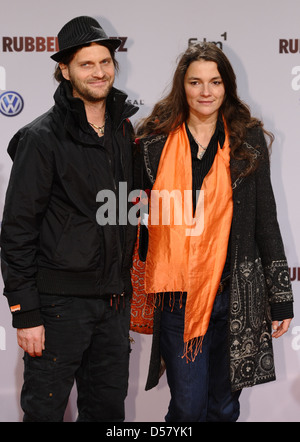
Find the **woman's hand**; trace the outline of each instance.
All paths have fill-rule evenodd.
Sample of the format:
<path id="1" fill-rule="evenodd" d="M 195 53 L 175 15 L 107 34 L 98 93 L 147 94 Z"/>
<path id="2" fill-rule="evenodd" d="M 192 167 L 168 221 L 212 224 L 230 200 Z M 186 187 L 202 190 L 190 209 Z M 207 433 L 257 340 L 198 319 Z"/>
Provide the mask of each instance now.
<path id="1" fill-rule="evenodd" d="M 279 323 L 281 321 L 273 321 L 272 324 L 272 328 L 274 331 L 271 337 L 278 338 L 288 331 L 290 323 L 291 323 L 292 319 L 286 319 Z"/>

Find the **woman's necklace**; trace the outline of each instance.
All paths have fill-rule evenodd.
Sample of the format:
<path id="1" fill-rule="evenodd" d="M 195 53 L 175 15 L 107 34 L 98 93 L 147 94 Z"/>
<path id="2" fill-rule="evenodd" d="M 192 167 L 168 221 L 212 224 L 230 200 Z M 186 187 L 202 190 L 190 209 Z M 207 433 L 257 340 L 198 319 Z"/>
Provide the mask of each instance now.
<path id="1" fill-rule="evenodd" d="M 101 126 L 97 126 L 94 124 L 90 122 L 89 123 L 95 130 L 99 132 L 98 135 L 98 136 L 102 136 L 104 133 L 105 123 Z"/>
<path id="2" fill-rule="evenodd" d="M 197 158 L 201 161 L 206 151 L 208 146 L 206 147 L 205 147 L 200 143 L 193 137 L 194 140 L 198 146 Z M 201 148 L 202 150 L 202 151 L 200 150 Z"/>
<path id="3" fill-rule="evenodd" d="M 204 147 L 201 143 L 197 141 L 195 137 L 193 135 L 191 131 L 190 132 L 191 134 L 193 139 L 198 146 L 197 159 L 202 160 L 203 157 L 206 151 L 208 146 Z M 200 150 L 201 148 L 202 150 L 202 151 Z"/>
<path id="4" fill-rule="evenodd" d="M 204 147 L 194 136 L 189 127 L 189 130 L 191 134 L 193 139 L 197 145 L 198 146 L 197 159 L 202 160 L 203 157 L 208 147 L 209 146 Z"/>

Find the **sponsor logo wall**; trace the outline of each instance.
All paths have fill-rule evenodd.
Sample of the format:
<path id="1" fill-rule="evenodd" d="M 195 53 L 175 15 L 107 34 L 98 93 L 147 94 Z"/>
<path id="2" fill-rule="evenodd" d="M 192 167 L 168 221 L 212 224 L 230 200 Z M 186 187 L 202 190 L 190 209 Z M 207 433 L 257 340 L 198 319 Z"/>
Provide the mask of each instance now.
<path id="1" fill-rule="evenodd" d="M 66 22 L 77 15 L 90 15 L 96 17 L 109 36 L 121 38 L 122 43 L 117 55 L 121 70 L 115 81 L 116 87 L 126 91 L 131 102 L 138 105 L 140 109 L 133 122 L 147 114 L 169 85 L 178 56 L 189 44 L 199 40 L 213 41 L 224 51 L 231 61 L 236 73 L 240 96 L 250 105 L 253 114 L 264 121 L 265 125 L 275 136 L 271 159 L 272 180 L 278 208 L 278 215 L 290 269 L 295 299 L 295 317 L 288 333 L 274 344 L 278 381 L 244 390 L 241 397 L 241 422 L 300 421 L 300 234 L 299 229 L 300 213 L 298 191 L 300 184 L 299 166 L 300 162 L 300 29 L 299 25 L 300 7 L 299 0 L 288 0 L 284 2 L 277 0 L 255 0 L 247 3 L 234 0 L 207 2 L 200 0 L 173 0 L 142 2 L 138 0 L 127 2 L 116 0 L 102 4 L 95 0 L 83 2 L 69 0 L 46 2 L 42 7 L 38 0 L 17 1 L 6 3 L 0 15 L 0 209 L 1 217 L 11 165 L 6 149 L 9 141 L 18 129 L 49 109 L 53 104 L 53 94 L 57 86 L 53 77 L 55 64 L 49 56 L 57 50 L 57 33 Z M 151 337 L 131 333 L 133 340 L 130 367 L 129 389 L 126 404 L 126 421 L 163 421 L 170 400 L 165 374 L 157 388 L 148 392 L 144 391 L 150 353 Z M 6 299 L 0 295 L 0 422 L 23 420 L 19 400 L 23 372 L 22 351 L 18 348 L 15 331 L 11 326 L 11 318 Z M 76 392 L 74 388 L 66 414 L 66 421 L 74 421 L 76 417 Z M 2 294 L 3 284 L 0 278 L 0 290 Z"/>

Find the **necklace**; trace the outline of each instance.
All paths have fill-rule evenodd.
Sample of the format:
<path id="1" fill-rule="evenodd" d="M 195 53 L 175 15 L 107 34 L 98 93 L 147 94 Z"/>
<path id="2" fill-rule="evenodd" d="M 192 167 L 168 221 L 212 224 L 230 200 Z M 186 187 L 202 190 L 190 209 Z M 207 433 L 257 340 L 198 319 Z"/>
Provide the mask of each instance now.
<path id="1" fill-rule="evenodd" d="M 197 159 L 202 160 L 203 157 L 209 145 L 205 147 L 198 141 L 197 140 L 192 133 L 189 127 L 188 128 L 190 133 L 193 139 L 197 145 L 198 146 Z M 212 134 L 213 132 L 214 134 L 215 129 L 214 127 Z"/>
<path id="2" fill-rule="evenodd" d="M 190 130 L 190 134 L 191 133 L 193 139 L 198 146 L 197 159 L 202 160 L 203 157 L 206 151 L 208 146 L 206 147 L 204 147 L 201 143 L 197 141 L 191 132 Z M 201 148 L 202 150 L 202 151 L 200 150 Z"/>
<path id="3" fill-rule="evenodd" d="M 97 126 L 94 124 L 89 122 L 90 125 L 99 132 L 98 136 L 100 136 L 104 134 L 104 131 L 105 123 L 101 126 Z"/>
<path id="4" fill-rule="evenodd" d="M 198 146 L 197 158 L 201 161 L 206 151 L 208 146 L 206 147 L 202 146 L 201 143 L 200 143 L 193 137 L 194 140 Z M 202 151 L 200 149 L 201 147 Z"/>

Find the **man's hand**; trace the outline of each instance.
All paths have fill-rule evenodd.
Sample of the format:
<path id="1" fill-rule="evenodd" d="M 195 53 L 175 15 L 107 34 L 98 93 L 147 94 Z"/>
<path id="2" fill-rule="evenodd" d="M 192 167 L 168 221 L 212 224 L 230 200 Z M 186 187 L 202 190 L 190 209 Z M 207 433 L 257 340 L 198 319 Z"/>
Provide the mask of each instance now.
<path id="1" fill-rule="evenodd" d="M 18 345 L 26 352 L 32 357 L 41 356 L 42 352 L 45 348 L 45 330 L 43 325 L 35 327 L 29 328 L 17 329 L 17 335 Z"/>
<path id="2" fill-rule="evenodd" d="M 272 323 L 272 327 L 274 331 L 275 332 L 271 335 L 275 338 L 278 338 L 288 331 L 290 323 L 291 323 L 292 319 L 285 319 L 287 320 L 283 320 L 279 325 L 279 321 L 273 321 Z"/>

